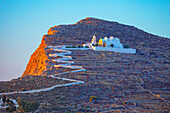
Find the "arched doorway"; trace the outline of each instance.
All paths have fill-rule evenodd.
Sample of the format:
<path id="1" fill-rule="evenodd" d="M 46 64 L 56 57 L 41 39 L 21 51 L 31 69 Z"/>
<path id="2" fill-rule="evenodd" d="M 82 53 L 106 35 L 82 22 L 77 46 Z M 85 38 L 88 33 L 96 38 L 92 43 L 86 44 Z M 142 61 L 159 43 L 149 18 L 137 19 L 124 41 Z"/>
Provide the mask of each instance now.
<path id="1" fill-rule="evenodd" d="M 104 40 L 103 45 L 103 47 L 106 47 L 106 42 Z"/>
<path id="2" fill-rule="evenodd" d="M 111 44 L 110 47 L 114 47 L 114 44 Z"/>

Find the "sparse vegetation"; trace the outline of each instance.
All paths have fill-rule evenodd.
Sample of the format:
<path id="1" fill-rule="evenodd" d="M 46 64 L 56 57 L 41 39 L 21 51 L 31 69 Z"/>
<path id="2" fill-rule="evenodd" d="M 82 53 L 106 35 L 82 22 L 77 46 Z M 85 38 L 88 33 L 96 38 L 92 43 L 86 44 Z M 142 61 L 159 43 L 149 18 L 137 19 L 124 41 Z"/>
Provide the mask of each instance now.
<path id="1" fill-rule="evenodd" d="M 19 106 L 19 109 L 25 112 L 28 112 L 37 110 L 39 106 L 39 103 L 37 102 L 31 101 L 33 102 L 27 102 L 20 99 L 18 99 L 17 102 Z"/>
<path id="2" fill-rule="evenodd" d="M 85 48 L 82 46 L 78 45 L 78 48 Z"/>
<path id="3" fill-rule="evenodd" d="M 16 111 L 16 107 L 13 102 L 13 101 L 6 97 L 6 95 L 4 95 L 2 96 L 3 106 L 9 106 L 7 107 L 6 107 L 6 111 L 11 112 Z"/>
<path id="4" fill-rule="evenodd" d="M 16 106 L 12 106 L 14 107 L 8 107 L 7 106 L 6 111 L 11 112 L 16 111 Z"/>
<path id="5" fill-rule="evenodd" d="M 14 104 L 12 100 L 9 100 L 7 103 L 7 105 L 12 106 L 14 106 Z"/>
<path id="6" fill-rule="evenodd" d="M 71 46 L 66 46 L 66 48 L 71 48 Z"/>
<path id="7" fill-rule="evenodd" d="M 78 48 L 75 46 L 66 46 L 66 48 Z"/>

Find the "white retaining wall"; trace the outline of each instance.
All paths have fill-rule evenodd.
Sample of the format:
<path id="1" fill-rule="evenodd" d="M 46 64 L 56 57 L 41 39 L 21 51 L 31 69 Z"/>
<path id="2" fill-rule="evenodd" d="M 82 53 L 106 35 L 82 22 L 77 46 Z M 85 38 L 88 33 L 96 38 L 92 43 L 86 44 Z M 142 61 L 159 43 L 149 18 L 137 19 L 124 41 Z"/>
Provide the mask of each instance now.
<path id="1" fill-rule="evenodd" d="M 88 50 L 92 48 L 77 48 L 79 47 L 75 48 L 67 48 L 65 47 L 69 45 L 64 45 L 59 47 L 61 47 L 61 49 L 70 50 Z"/>
<path id="2" fill-rule="evenodd" d="M 135 54 L 136 53 L 136 49 L 128 48 L 119 48 L 105 47 L 92 47 L 94 50 L 99 51 L 110 51 L 122 53 L 131 53 Z"/>

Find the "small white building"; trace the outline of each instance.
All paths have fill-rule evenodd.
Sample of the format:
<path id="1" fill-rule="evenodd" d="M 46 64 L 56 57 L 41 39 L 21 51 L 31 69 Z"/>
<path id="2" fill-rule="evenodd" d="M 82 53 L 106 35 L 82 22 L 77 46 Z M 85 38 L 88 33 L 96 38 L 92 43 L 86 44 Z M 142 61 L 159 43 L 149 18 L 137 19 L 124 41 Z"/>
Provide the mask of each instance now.
<path id="1" fill-rule="evenodd" d="M 85 44 L 81 45 L 85 47 L 88 46 L 88 47 L 92 44 L 89 43 L 87 43 Z"/>
<path id="2" fill-rule="evenodd" d="M 96 37 L 97 36 L 93 35 L 93 38 L 91 43 L 95 45 L 96 43 Z"/>

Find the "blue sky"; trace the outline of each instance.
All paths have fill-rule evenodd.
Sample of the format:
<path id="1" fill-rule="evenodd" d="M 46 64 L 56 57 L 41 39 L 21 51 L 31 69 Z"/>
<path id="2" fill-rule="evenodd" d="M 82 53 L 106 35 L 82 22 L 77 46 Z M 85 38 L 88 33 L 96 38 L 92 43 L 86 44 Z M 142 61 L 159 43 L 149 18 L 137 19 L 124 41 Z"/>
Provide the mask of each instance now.
<path id="1" fill-rule="evenodd" d="M 41 41 L 43 35 L 47 33 L 48 29 L 53 26 L 63 24 L 72 24 L 86 17 L 94 17 L 107 20 L 114 21 L 121 23 L 135 26 L 143 30 L 157 35 L 166 37 L 170 37 L 170 4 L 170 0 L 0 0 L 0 35 L 1 33 L 0 40 L 0 80 L 8 80 L 19 77 L 25 69 L 31 55 L 39 45 Z"/>

